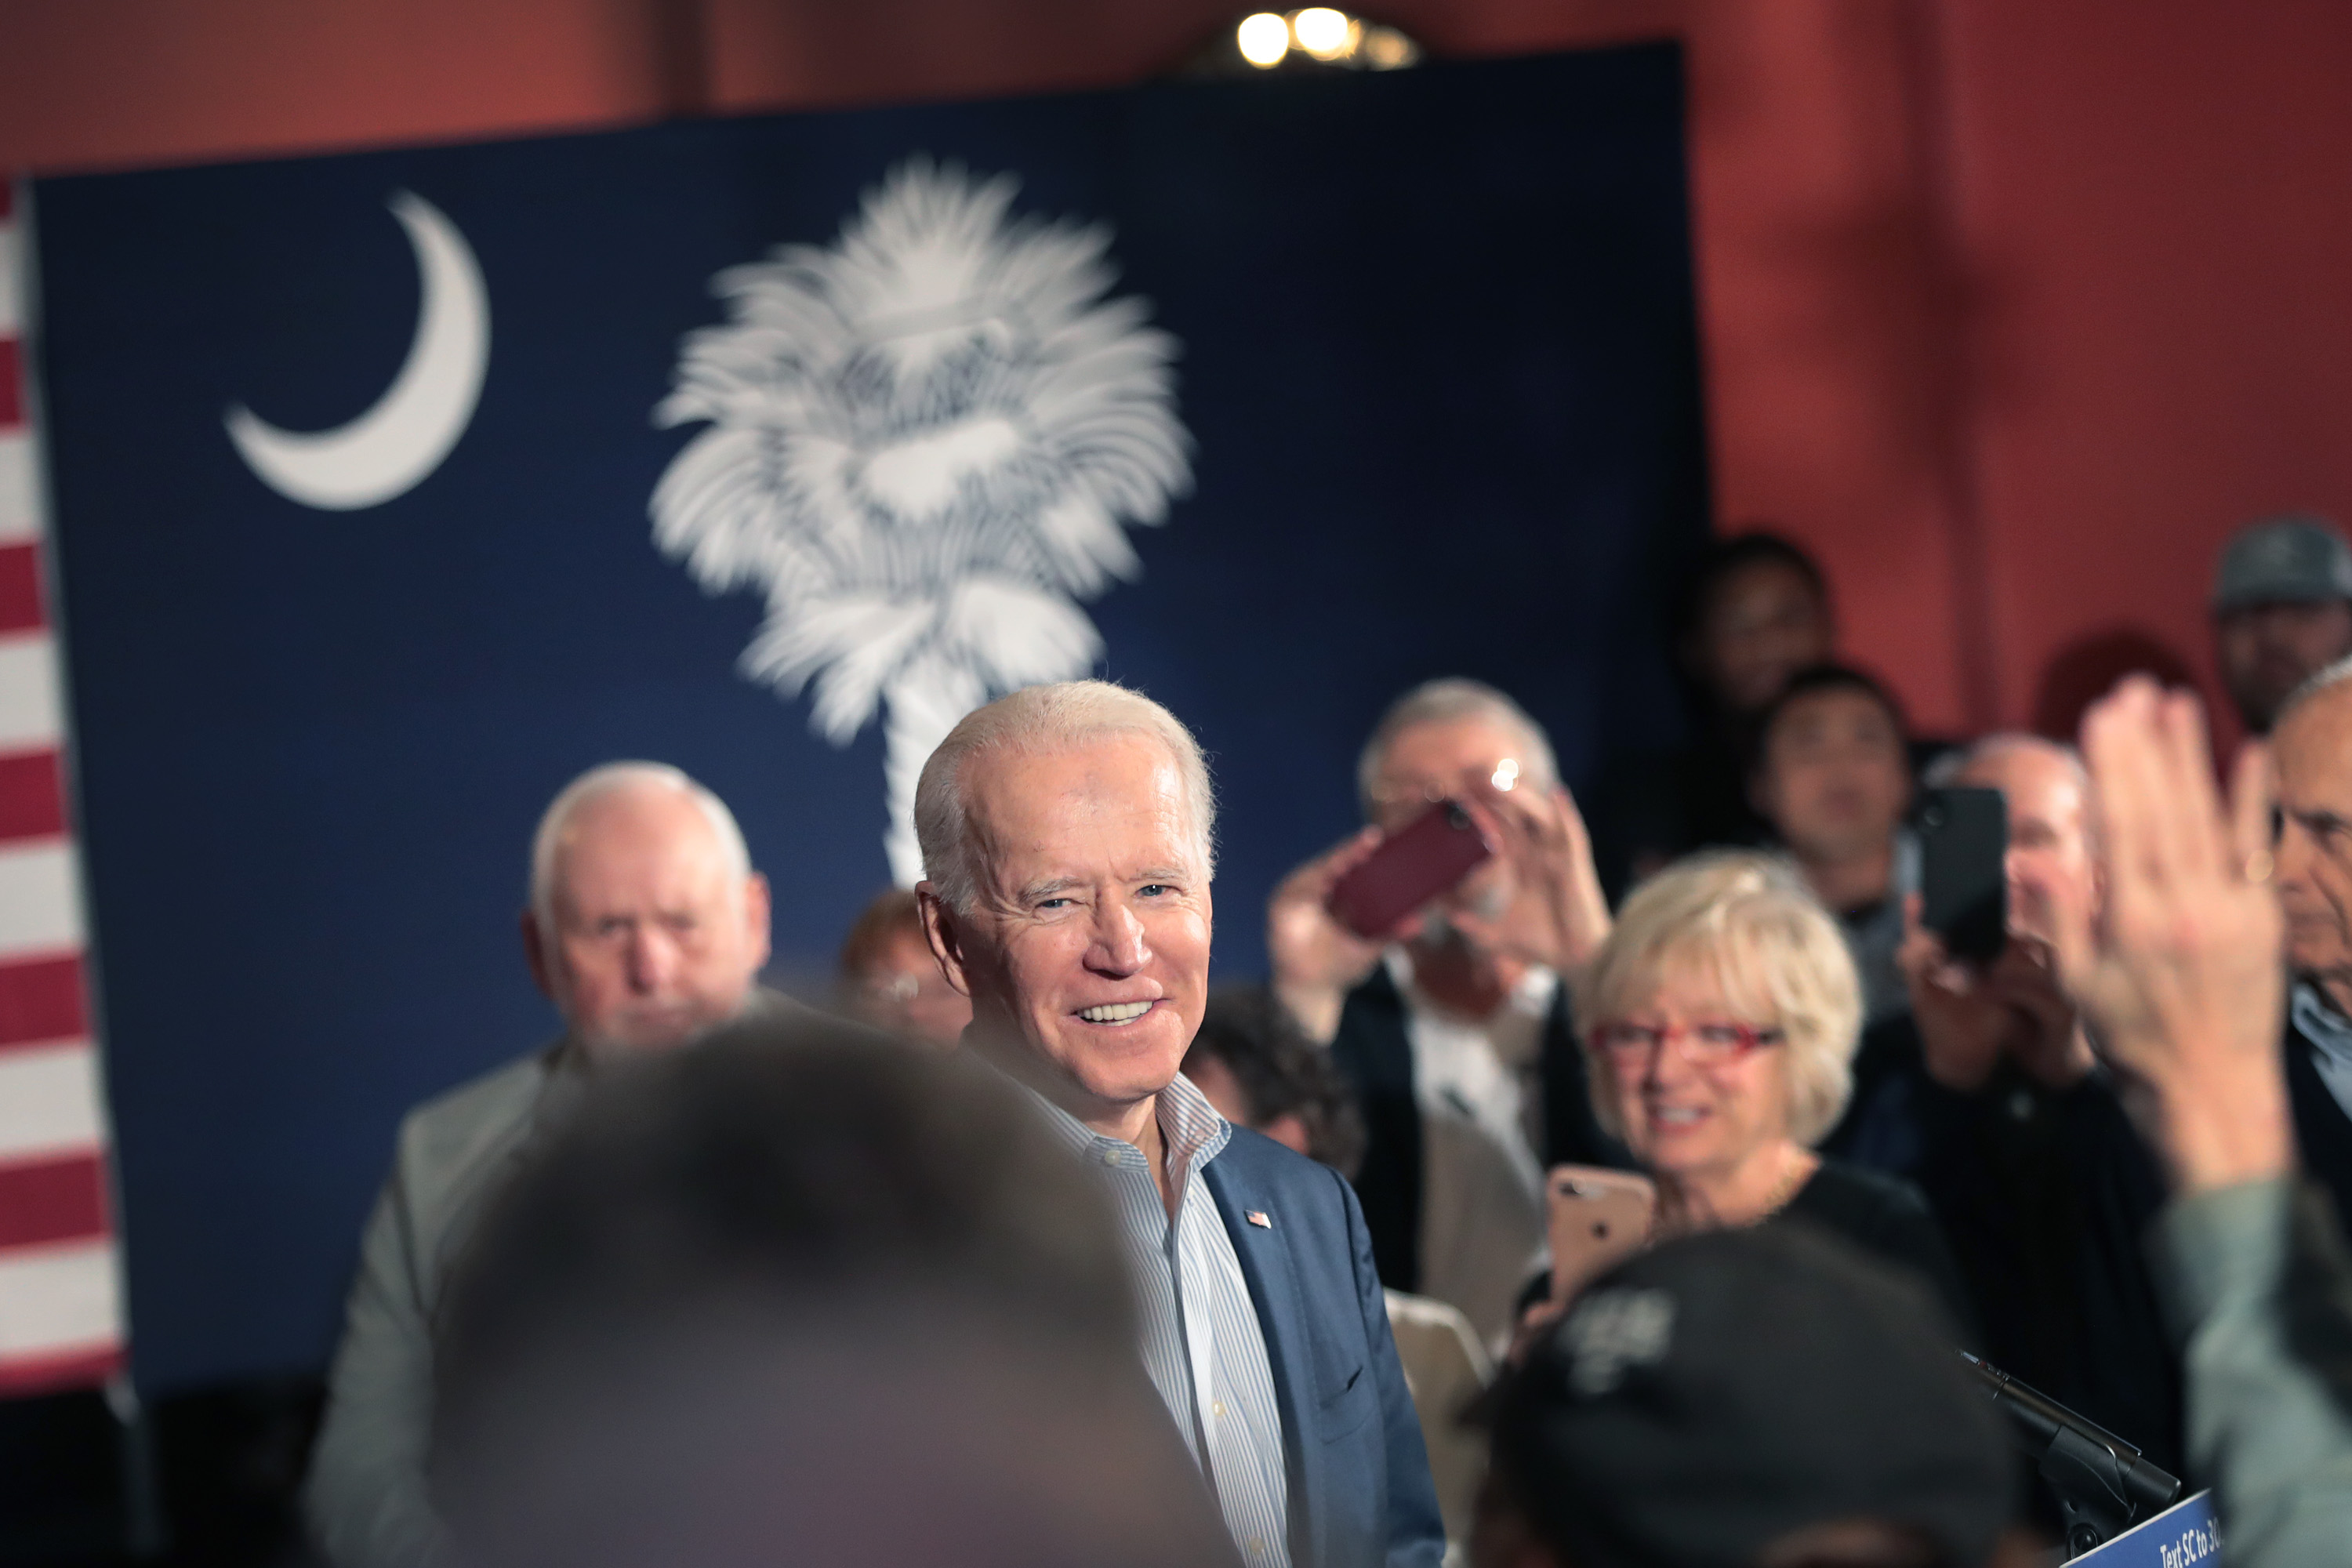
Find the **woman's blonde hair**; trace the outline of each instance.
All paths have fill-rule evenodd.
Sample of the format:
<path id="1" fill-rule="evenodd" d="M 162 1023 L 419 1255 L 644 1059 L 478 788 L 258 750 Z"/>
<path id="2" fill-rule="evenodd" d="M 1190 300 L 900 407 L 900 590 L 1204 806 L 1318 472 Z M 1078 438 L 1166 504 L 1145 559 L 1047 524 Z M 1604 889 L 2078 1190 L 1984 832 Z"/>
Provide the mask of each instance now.
<path id="1" fill-rule="evenodd" d="M 1604 1130 L 1622 1138 L 1612 1060 L 1591 1047 L 1591 1030 L 1652 1001 L 1673 974 L 1693 975 L 1713 984 L 1739 1021 L 1780 1028 L 1787 1055 L 1790 1137 L 1810 1146 L 1835 1125 L 1851 1094 L 1851 1068 L 1863 1016 L 1858 973 L 1836 924 L 1786 860 L 1748 850 L 1700 854 L 1676 863 L 1639 886 L 1625 902 L 1612 934 L 1575 984 L 1577 1016 L 1593 1084 L 1592 1107 Z"/>

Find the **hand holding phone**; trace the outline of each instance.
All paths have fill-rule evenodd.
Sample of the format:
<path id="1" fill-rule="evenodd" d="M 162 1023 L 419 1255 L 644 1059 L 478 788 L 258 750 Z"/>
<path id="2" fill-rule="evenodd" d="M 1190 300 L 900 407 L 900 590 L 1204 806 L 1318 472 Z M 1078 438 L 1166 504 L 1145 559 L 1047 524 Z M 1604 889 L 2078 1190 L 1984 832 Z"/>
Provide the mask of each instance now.
<path id="1" fill-rule="evenodd" d="M 1370 941 L 1388 938 L 1412 912 L 1454 888 L 1470 871 L 1492 857 L 1495 848 L 1469 813 L 1454 801 L 1446 799 L 1389 837 L 1332 887 L 1326 907 L 1354 933 Z"/>
<path id="2" fill-rule="evenodd" d="M 1589 833 L 1572 795 L 1561 785 L 1543 787 L 1521 779 L 1515 788 L 1475 784 L 1463 792 L 1464 807 L 1489 832 L 1497 857 L 1512 866 L 1513 899 L 1493 915 L 1470 907 L 1450 910 L 1448 918 L 1458 931 L 1489 952 L 1565 973 L 1583 965 L 1606 939 L 1613 923 L 1591 851 Z"/>
<path id="3" fill-rule="evenodd" d="M 1921 850 L 1921 924 L 1938 937 L 1949 956 L 1987 964 L 2000 954 L 2008 941 L 2006 859 L 2008 829 L 2005 798 L 1997 788 L 1948 787 L 1927 791 L 1916 819 Z"/>
<path id="4" fill-rule="evenodd" d="M 1564 1305 L 1594 1279 L 1649 1245 L 1656 1202 L 1655 1184 L 1639 1173 L 1596 1167 L 1564 1165 L 1554 1168 L 1548 1176 L 1549 1236 L 1552 1258 L 1552 1301 Z"/>

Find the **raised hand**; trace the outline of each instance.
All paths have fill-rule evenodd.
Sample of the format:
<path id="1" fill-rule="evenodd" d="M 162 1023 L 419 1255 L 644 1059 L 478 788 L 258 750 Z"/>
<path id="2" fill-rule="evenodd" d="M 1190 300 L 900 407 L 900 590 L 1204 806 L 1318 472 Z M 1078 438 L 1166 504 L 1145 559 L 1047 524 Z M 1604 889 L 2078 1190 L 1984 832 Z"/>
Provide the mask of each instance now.
<path id="1" fill-rule="evenodd" d="M 1268 901 L 1267 946 L 1275 991 L 1310 1037 L 1326 1042 L 1335 1034 L 1347 992 L 1364 978 L 1379 961 L 1385 942 L 1359 937 L 1330 913 L 1326 903 L 1336 882 L 1367 858 L 1382 840 L 1379 828 L 1368 827 L 1296 869 L 1280 883 Z"/>
<path id="2" fill-rule="evenodd" d="M 2283 919 L 2270 887 L 2271 836 L 2267 754 L 2251 743 L 2240 753 L 2226 808 L 2212 782 L 2202 711 L 2195 699 L 2133 676 L 2088 712 L 2082 744 L 2102 812 L 2098 850 L 2106 885 L 2103 916 L 2078 892 L 2053 898 L 2060 973 L 2092 1024 L 2101 1050 L 2137 1087 L 2131 1100 L 2181 1187 L 2191 1190 L 2277 1176 L 2291 1167 L 2294 1154 L 2282 1067 Z"/>
<path id="3" fill-rule="evenodd" d="M 1588 830 L 1570 792 L 1563 785 L 1501 791 L 1488 784 L 1468 793 L 1464 804 L 1496 843 L 1498 852 L 1514 868 L 1513 897 L 1498 916 L 1490 919 L 1468 909 L 1449 910 L 1447 918 L 1455 927 L 1490 951 L 1569 974 L 1587 962 L 1610 934 L 1612 919 L 1593 860 Z"/>

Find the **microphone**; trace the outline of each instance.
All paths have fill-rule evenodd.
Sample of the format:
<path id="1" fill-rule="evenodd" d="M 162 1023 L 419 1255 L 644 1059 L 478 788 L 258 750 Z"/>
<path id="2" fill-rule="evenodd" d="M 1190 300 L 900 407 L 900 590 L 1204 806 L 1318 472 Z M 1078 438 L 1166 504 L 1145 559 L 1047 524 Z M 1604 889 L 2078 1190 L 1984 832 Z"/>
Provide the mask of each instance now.
<path id="1" fill-rule="evenodd" d="M 2182 1483 L 2143 1458 L 2137 1447 L 1973 1355 L 1960 1352 L 1992 1398 L 2009 1415 L 2019 1447 L 2037 1459 L 2037 1469 L 2057 1498 L 2066 1522 L 2068 1556 L 2078 1555 L 2170 1505 L 2180 1492 Z"/>

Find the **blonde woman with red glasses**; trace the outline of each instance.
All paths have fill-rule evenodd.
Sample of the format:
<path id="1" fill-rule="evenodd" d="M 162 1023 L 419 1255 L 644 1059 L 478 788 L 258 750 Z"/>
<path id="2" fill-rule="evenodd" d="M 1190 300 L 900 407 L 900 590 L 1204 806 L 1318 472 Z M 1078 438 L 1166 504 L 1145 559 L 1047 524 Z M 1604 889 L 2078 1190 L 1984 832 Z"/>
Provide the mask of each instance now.
<path id="1" fill-rule="evenodd" d="M 1656 1237 L 1756 1224 L 1780 1215 L 1804 1220 L 1923 1279 L 1958 1323 L 1974 1320 L 1956 1268 L 1922 1195 L 1908 1183 L 1817 1155 L 1810 1146 L 1834 1126 L 1847 1100 L 1862 1016 L 1859 979 L 1836 924 L 1788 864 L 1764 854 L 1728 851 L 1690 858 L 1643 883 L 1623 904 L 1613 931 L 1580 978 L 1575 991 L 1597 1119 L 1630 1150 L 1657 1186 Z"/>

